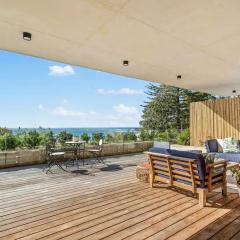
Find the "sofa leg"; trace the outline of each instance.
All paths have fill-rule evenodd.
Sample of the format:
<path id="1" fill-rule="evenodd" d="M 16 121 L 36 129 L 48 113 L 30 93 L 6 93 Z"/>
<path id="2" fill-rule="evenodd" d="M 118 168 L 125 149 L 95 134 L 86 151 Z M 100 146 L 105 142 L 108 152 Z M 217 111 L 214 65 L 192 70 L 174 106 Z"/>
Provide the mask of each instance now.
<path id="1" fill-rule="evenodd" d="M 222 194 L 223 196 L 227 196 L 227 186 L 225 182 L 222 187 Z"/>
<path id="2" fill-rule="evenodd" d="M 154 180 L 154 176 L 155 175 L 151 174 L 149 176 L 150 187 L 153 188 Z"/>
<path id="3" fill-rule="evenodd" d="M 226 168 L 226 163 L 224 166 L 223 178 L 222 189 L 222 194 L 223 196 L 227 196 L 227 188 L 226 173 L 227 169 Z"/>
<path id="4" fill-rule="evenodd" d="M 207 194 L 207 190 L 205 189 L 198 189 L 199 197 L 199 204 L 201 207 L 205 207 L 206 206 Z"/>

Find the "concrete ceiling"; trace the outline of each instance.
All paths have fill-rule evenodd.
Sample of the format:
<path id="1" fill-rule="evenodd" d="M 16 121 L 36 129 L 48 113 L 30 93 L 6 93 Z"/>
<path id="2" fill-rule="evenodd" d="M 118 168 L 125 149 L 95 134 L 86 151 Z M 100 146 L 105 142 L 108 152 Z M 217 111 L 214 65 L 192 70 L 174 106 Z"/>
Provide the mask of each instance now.
<path id="1" fill-rule="evenodd" d="M 231 90 L 235 89 L 240 95 L 240 0 L 234 0 L 109 0 L 43 0 L 39 1 L 31 0 L 0 0 L 0 48 L 3 49 L 90 68 L 151 81 L 207 92 L 217 95 L 233 95 Z M 32 41 L 22 41 L 22 31 L 32 32 Z M 125 68 L 121 62 L 125 59 L 129 60 L 129 66 Z M 182 74 L 182 80 L 177 79 L 178 74 Z"/>

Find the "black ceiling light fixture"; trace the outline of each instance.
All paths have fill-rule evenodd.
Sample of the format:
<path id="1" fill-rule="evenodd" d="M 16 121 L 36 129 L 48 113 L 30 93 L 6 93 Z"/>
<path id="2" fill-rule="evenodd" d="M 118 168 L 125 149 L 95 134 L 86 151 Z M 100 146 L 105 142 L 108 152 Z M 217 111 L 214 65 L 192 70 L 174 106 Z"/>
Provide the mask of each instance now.
<path id="1" fill-rule="evenodd" d="M 123 66 L 128 66 L 129 65 L 129 61 L 127 60 L 123 60 Z"/>
<path id="2" fill-rule="evenodd" d="M 23 39 L 27 41 L 31 41 L 32 35 L 31 33 L 27 32 L 23 32 Z"/>
<path id="3" fill-rule="evenodd" d="M 235 95 L 236 91 L 237 90 L 232 90 L 232 94 L 233 92 Z"/>
<path id="4" fill-rule="evenodd" d="M 181 75 L 177 75 L 177 78 L 178 80 L 182 78 L 182 76 Z"/>

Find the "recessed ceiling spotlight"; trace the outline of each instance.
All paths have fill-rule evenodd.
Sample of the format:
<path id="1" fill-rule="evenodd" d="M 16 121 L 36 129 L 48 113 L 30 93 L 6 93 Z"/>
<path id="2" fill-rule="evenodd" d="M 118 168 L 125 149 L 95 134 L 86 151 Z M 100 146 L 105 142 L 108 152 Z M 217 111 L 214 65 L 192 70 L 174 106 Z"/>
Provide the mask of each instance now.
<path id="1" fill-rule="evenodd" d="M 181 79 L 183 77 L 181 75 L 177 75 L 177 79 Z"/>
<path id="2" fill-rule="evenodd" d="M 129 61 L 127 60 L 123 60 L 123 66 L 128 66 L 129 65 Z"/>
<path id="3" fill-rule="evenodd" d="M 31 41 L 32 35 L 31 33 L 27 32 L 23 32 L 23 39 L 27 41 Z"/>
<path id="4" fill-rule="evenodd" d="M 232 93 L 236 93 L 236 90 L 232 90 Z"/>

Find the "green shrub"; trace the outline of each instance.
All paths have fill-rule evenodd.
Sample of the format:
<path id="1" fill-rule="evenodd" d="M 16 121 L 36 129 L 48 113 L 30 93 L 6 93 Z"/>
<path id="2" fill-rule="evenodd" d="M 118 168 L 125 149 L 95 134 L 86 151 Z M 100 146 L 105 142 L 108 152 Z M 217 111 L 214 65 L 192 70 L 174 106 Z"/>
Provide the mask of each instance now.
<path id="1" fill-rule="evenodd" d="M 202 155 L 205 161 L 205 162 L 207 165 L 210 164 L 214 163 L 215 158 L 215 154 L 211 153 L 203 153 Z"/>
<path id="2" fill-rule="evenodd" d="M 25 147 L 26 145 L 26 147 L 31 149 L 36 147 L 40 145 L 41 141 L 41 137 L 39 133 L 35 130 L 32 130 L 24 134 L 23 143 Z"/>
<path id="3" fill-rule="evenodd" d="M 88 143 L 90 139 L 90 137 L 87 133 L 83 133 L 81 136 L 81 138 L 82 140 L 87 142 Z"/>
<path id="4" fill-rule="evenodd" d="M 141 141 L 150 141 L 154 140 L 155 136 L 156 138 L 156 133 L 153 131 L 142 129 L 141 129 L 140 133 L 140 137 Z"/>
<path id="5" fill-rule="evenodd" d="M 114 136 L 110 133 L 109 132 L 106 136 L 106 140 L 105 138 L 106 142 L 108 142 L 109 143 L 114 141 Z"/>
<path id="6" fill-rule="evenodd" d="M 16 137 L 10 132 L 6 132 L 6 133 L 0 136 L 0 150 L 13 150 L 18 146 L 18 142 Z"/>
<path id="7" fill-rule="evenodd" d="M 123 133 L 124 132 L 120 133 L 115 133 L 115 135 L 111 137 L 117 142 L 121 142 L 136 141 L 137 139 L 137 137 L 135 133 L 133 132 L 129 132 Z"/>
<path id="8" fill-rule="evenodd" d="M 102 133 L 93 133 L 92 136 L 93 141 L 97 143 L 99 142 L 99 140 L 104 138 L 104 134 Z"/>
<path id="9" fill-rule="evenodd" d="M 115 132 L 114 137 L 115 142 L 123 142 L 125 138 L 123 133 L 116 133 Z"/>
<path id="10" fill-rule="evenodd" d="M 127 135 L 127 139 L 128 141 L 132 141 L 136 142 L 137 141 L 137 137 L 135 133 L 133 132 L 128 132 Z"/>
<path id="11" fill-rule="evenodd" d="M 231 169 L 232 176 L 236 179 L 238 185 L 240 185 L 240 171 L 238 167 L 234 167 L 236 168 Z"/>
<path id="12" fill-rule="evenodd" d="M 190 145 L 190 130 L 188 129 L 183 130 L 180 134 L 179 132 L 177 139 L 177 143 L 183 145 Z"/>
<path id="13" fill-rule="evenodd" d="M 169 135 L 170 134 L 166 131 L 162 132 L 161 132 L 157 135 L 157 139 L 155 140 L 159 140 L 168 141 L 170 140 Z"/>
<path id="14" fill-rule="evenodd" d="M 71 141 L 73 136 L 72 134 L 67 132 L 68 131 L 61 131 L 58 135 L 57 139 L 58 137 L 58 142 L 63 146 L 64 146 L 66 141 Z"/>
<path id="15" fill-rule="evenodd" d="M 15 135 L 17 142 L 17 146 L 21 148 L 24 147 L 24 139 L 25 133 L 18 133 Z"/>
<path id="16" fill-rule="evenodd" d="M 173 143 L 176 143 L 177 142 L 178 134 L 179 136 L 179 131 L 177 129 L 171 128 L 157 134 L 157 138 L 155 138 L 155 140 L 159 140 L 166 141 Z"/>
<path id="17" fill-rule="evenodd" d="M 166 130 L 168 133 L 169 141 L 173 143 L 175 143 L 177 140 L 179 133 L 180 133 L 179 130 L 178 130 L 174 128 L 171 128 Z"/>
<path id="18" fill-rule="evenodd" d="M 54 136 L 52 131 L 50 129 L 50 131 L 44 134 L 43 133 L 42 140 L 43 142 L 44 140 L 44 144 L 48 146 L 53 148 L 54 147 L 56 142 L 56 138 Z"/>
<path id="19" fill-rule="evenodd" d="M 124 142 L 127 142 L 128 140 L 128 133 L 120 133 L 122 134 L 122 138 Z"/>
<path id="20" fill-rule="evenodd" d="M 4 128 L 0 127 L 0 135 L 3 135 L 7 133 L 12 133 L 12 132 L 9 128 L 8 130 L 5 126 Z"/>

